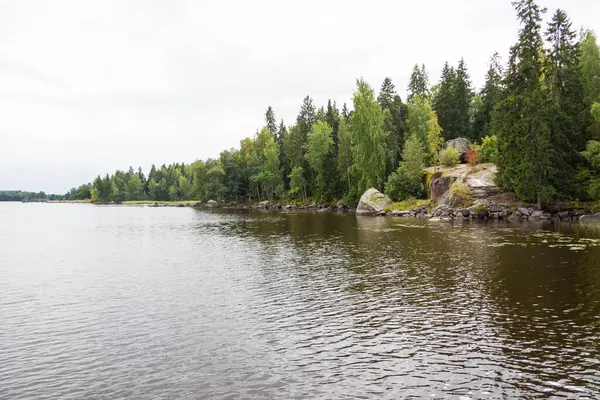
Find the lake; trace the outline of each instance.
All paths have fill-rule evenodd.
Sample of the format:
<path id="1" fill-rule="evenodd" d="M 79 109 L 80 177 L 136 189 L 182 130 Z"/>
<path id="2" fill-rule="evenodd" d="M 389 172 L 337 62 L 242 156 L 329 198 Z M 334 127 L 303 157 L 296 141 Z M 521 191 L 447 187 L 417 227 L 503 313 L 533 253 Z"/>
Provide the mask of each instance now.
<path id="1" fill-rule="evenodd" d="M 549 225 L 534 228 L 527 224 L 426 222 L 389 218 L 300 211 L 283 213 L 66 204 L 0 203 L 0 399 L 164 398 L 465 398 L 600 398 L 600 238 L 592 232 Z"/>

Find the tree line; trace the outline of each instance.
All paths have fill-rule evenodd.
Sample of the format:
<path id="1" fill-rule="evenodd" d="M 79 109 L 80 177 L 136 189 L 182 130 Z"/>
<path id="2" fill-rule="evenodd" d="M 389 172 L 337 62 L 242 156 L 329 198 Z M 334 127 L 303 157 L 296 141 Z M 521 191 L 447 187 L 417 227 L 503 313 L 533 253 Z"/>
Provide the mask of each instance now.
<path id="1" fill-rule="evenodd" d="M 59 200 L 63 200 L 65 196 L 64 195 L 48 194 L 42 191 L 40 192 L 14 191 L 0 191 L 0 201 L 40 201 Z"/>
<path id="2" fill-rule="evenodd" d="M 514 191 L 522 201 L 546 203 L 561 199 L 600 200 L 600 51 L 594 31 L 582 29 L 578 36 L 564 10 L 557 10 L 544 30 L 541 18 L 546 11 L 533 0 L 520 0 L 513 3 L 520 25 L 518 40 L 511 48 L 508 61 L 505 65 L 497 52 L 491 57 L 483 87 L 478 91 L 473 88 L 466 63 L 462 58 L 454 65 L 445 62 L 438 82 L 431 86 L 425 65 L 415 65 L 408 85 L 406 103 L 398 94 L 390 77 L 384 80 L 378 93 L 363 79 L 357 79 L 351 108 L 345 103 L 339 108 L 335 101 L 328 101 L 326 106 L 317 107 L 310 96 L 305 97 L 293 125 L 286 126 L 283 120 L 277 121 L 273 108 L 269 106 L 265 114 L 265 126 L 251 137 L 241 140 L 239 148 L 222 151 L 218 158 L 152 167 L 147 176 L 140 170 L 118 171 L 71 190 L 66 197 L 73 199 L 89 198 L 99 202 L 135 200 L 216 200 L 223 203 L 238 203 L 265 200 L 332 202 L 342 200 L 353 204 L 366 189 L 373 187 L 384 190 L 395 200 L 425 196 L 423 168 L 438 164 L 450 156 L 441 147 L 446 140 L 462 137 L 472 140 L 474 159 L 496 163 L 498 167 L 498 183 L 505 189 Z"/>

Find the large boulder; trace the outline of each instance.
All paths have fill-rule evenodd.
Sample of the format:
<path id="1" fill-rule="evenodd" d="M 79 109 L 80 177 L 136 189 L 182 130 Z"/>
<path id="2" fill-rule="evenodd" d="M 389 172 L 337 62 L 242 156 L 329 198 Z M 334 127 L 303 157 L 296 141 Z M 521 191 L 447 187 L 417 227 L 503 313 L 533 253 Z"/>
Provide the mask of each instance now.
<path id="1" fill-rule="evenodd" d="M 392 202 L 390 198 L 374 188 L 369 188 L 361 197 L 359 203 L 356 210 L 356 214 L 377 214 L 385 212 L 385 208 L 392 205 Z"/>
<path id="2" fill-rule="evenodd" d="M 217 201 L 213 200 L 209 200 L 206 204 L 208 208 L 215 208 L 219 207 L 219 203 Z"/>
<path id="3" fill-rule="evenodd" d="M 458 138 L 449 140 L 445 143 L 443 148 L 445 149 L 449 147 L 453 147 L 454 148 L 460 152 L 460 159 L 463 164 L 465 161 L 465 155 L 468 150 L 471 146 L 471 142 L 467 139 L 460 137 Z"/>
<path id="4" fill-rule="evenodd" d="M 491 204 L 488 200 L 500 194 L 500 190 L 496 185 L 494 181 L 497 169 L 495 165 L 491 164 L 480 164 L 474 167 L 467 164 L 461 164 L 453 166 L 446 166 L 427 169 L 430 176 L 428 188 L 432 201 L 440 205 L 447 205 L 452 208 L 459 208 L 471 206 L 474 202 Z"/>
<path id="5" fill-rule="evenodd" d="M 579 223 L 584 224 L 590 224 L 599 225 L 600 227 L 600 213 L 596 213 L 598 214 L 588 215 L 584 215 L 579 218 Z"/>

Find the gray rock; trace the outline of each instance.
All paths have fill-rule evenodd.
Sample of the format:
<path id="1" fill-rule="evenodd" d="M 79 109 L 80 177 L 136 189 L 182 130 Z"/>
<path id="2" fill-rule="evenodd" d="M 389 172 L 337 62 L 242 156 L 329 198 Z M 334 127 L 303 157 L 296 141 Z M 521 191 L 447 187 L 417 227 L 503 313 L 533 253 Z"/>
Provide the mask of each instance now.
<path id="1" fill-rule="evenodd" d="M 524 215 L 521 212 L 517 211 L 513 212 L 508 218 L 508 220 L 515 220 L 522 219 L 520 218 Z"/>
<path id="2" fill-rule="evenodd" d="M 518 211 L 522 214 L 526 216 L 529 216 L 530 215 L 530 211 L 527 208 L 521 207 L 517 209 L 519 210 Z"/>
<path id="3" fill-rule="evenodd" d="M 573 211 L 573 215 L 576 216 L 582 216 L 587 214 L 587 212 L 585 210 L 581 209 L 577 209 Z"/>
<path id="4" fill-rule="evenodd" d="M 215 208 L 219 207 L 219 203 L 217 201 L 213 200 L 208 200 L 206 204 L 208 208 Z"/>
<path id="5" fill-rule="evenodd" d="M 450 140 L 445 143 L 443 148 L 445 149 L 449 147 L 452 147 L 459 151 L 460 153 L 461 162 L 465 162 L 464 158 L 465 154 L 471 146 L 471 142 L 467 139 L 461 137 L 454 139 Z"/>
<path id="6" fill-rule="evenodd" d="M 381 212 L 385 212 L 385 208 L 392 205 L 392 202 L 390 198 L 374 188 L 369 188 L 361 197 L 359 203 L 356 210 L 357 214 L 377 214 Z"/>
<path id="7" fill-rule="evenodd" d="M 463 217 L 469 217 L 470 215 L 470 210 L 466 208 L 463 208 L 457 211 L 461 214 L 462 214 Z"/>
<path id="8" fill-rule="evenodd" d="M 414 212 L 407 210 L 395 210 L 391 212 L 390 215 L 400 217 L 414 216 L 415 214 Z"/>
<path id="9" fill-rule="evenodd" d="M 579 219 L 579 223 L 582 224 L 589 224 L 600 225 L 600 213 L 596 213 L 598 214 L 587 215 L 581 216 Z"/>
<path id="10" fill-rule="evenodd" d="M 489 214 L 489 218 L 495 220 L 499 219 L 499 213 L 497 212 L 492 212 Z"/>
<path id="11" fill-rule="evenodd" d="M 540 219 L 544 220 L 548 220 L 552 219 L 552 215 L 549 213 L 545 212 L 544 211 L 540 217 Z"/>
<path id="12" fill-rule="evenodd" d="M 538 210 L 534 211 L 530 214 L 530 219 L 540 219 L 542 217 L 543 213 L 542 211 Z"/>
<path id="13" fill-rule="evenodd" d="M 560 211 L 562 212 L 558 212 L 558 216 L 559 216 L 561 220 L 564 219 L 568 219 L 570 216 L 570 212 L 568 211 Z"/>
<path id="14" fill-rule="evenodd" d="M 268 199 L 257 204 L 257 208 L 262 209 L 266 209 L 269 207 L 269 203 Z"/>
<path id="15" fill-rule="evenodd" d="M 499 214 L 500 218 L 504 219 L 508 219 L 512 214 L 512 212 L 511 211 L 507 209 L 503 209 Z"/>

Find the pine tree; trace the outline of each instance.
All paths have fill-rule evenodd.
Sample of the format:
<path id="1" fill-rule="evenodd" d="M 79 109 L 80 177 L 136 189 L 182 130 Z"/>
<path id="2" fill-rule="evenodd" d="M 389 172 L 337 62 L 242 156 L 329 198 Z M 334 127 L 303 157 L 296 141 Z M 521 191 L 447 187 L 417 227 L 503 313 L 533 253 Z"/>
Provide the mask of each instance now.
<path id="1" fill-rule="evenodd" d="M 383 109 L 390 109 L 393 104 L 394 97 L 396 94 L 395 86 L 394 85 L 389 77 L 386 77 L 383 82 L 378 96 L 377 100 L 382 108 Z"/>
<path id="2" fill-rule="evenodd" d="M 418 64 L 415 64 L 411 75 L 410 80 L 408 87 L 408 94 L 407 101 L 412 102 L 414 96 L 418 95 L 422 97 L 428 97 L 428 77 L 424 63 L 420 68 Z"/>
<path id="3" fill-rule="evenodd" d="M 578 45 L 576 41 L 576 33 L 571 28 L 571 23 L 566 13 L 558 8 L 553 16 L 546 32 L 546 38 L 551 46 L 547 54 L 544 84 L 550 97 L 550 103 L 553 109 L 550 120 L 552 161 L 555 171 L 552 182 L 555 187 L 566 193 L 574 193 L 575 169 L 581 161 L 579 153 L 585 148 L 585 138 L 583 134 L 584 127 L 583 123 L 588 116 L 588 110 L 584 102 L 585 93 L 582 85 L 579 68 Z"/>
<path id="4" fill-rule="evenodd" d="M 501 98 L 503 88 L 502 86 L 503 72 L 501 58 L 498 52 L 495 52 L 491 58 L 486 77 L 484 86 L 481 91 L 483 121 L 483 137 L 491 135 L 491 131 L 492 115 L 497 103 Z"/>
<path id="5" fill-rule="evenodd" d="M 386 171 L 386 176 L 396 169 L 398 161 L 400 157 L 404 141 L 405 127 L 405 121 L 407 112 L 406 107 L 403 103 L 399 95 L 397 95 L 395 87 L 390 78 L 386 77 L 383 83 L 377 100 L 384 112 L 384 120 L 385 130 L 389 132 L 388 141 L 388 159 Z"/>
<path id="6" fill-rule="evenodd" d="M 441 76 L 436 95 L 433 99 L 432 105 L 437 115 L 439 124 L 444 134 L 444 138 L 447 140 L 452 139 L 457 137 L 456 118 L 456 80 L 457 82 L 456 71 L 447 61 L 443 67 Z"/>
<path id="7" fill-rule="evenodd" d="M 271 106 L 268 106 L 267 110 L 265 114 L 265 118 L 266 126 L 271 133 L 277 142 L 279 140 L 278 137 L 278 132 L 276 120 L 274 112 Z"/>
<path id="8" fill-rule="evenodd" d="M 455 97 L 455 125 L 453 133 L 454 137 L 459 137 L 470 138 L 471 128 L 469 111 L 473 95 L 470 79 L 464 59 L 461 59 L 456 70 Z"/>
<path id="9" fill-rule="evenodd" d="M 342 117 L 346 120 L 347 124 L 350 120 L 350 112 L 348 109 L 346 102 L 344 102 L 341 113 Z"/>
<path id="10" fill-rule="evenodd" d="M 541 202 L 552 198 L 555 191 L 548 181 L 552 173 L 550 151 L 550 128 L 548 122 L 549 110 L 547 96 L 541 86 L 543 45 L 541 31 L 542 14 L 546 11 L 538 6 L 534 0 L 520 0 L 514 3 L 521 25 L 518 42 L 511 48 L 509 66 L 505 80 L 506 90 L 503 100 L 500 101 L 494 122 L 494 131 L 498 138 L 499 153 L 498 158 L 498 180 L 505 188 L 513 190 L 524 201 L 536 201 L 540 207 Z"/>

